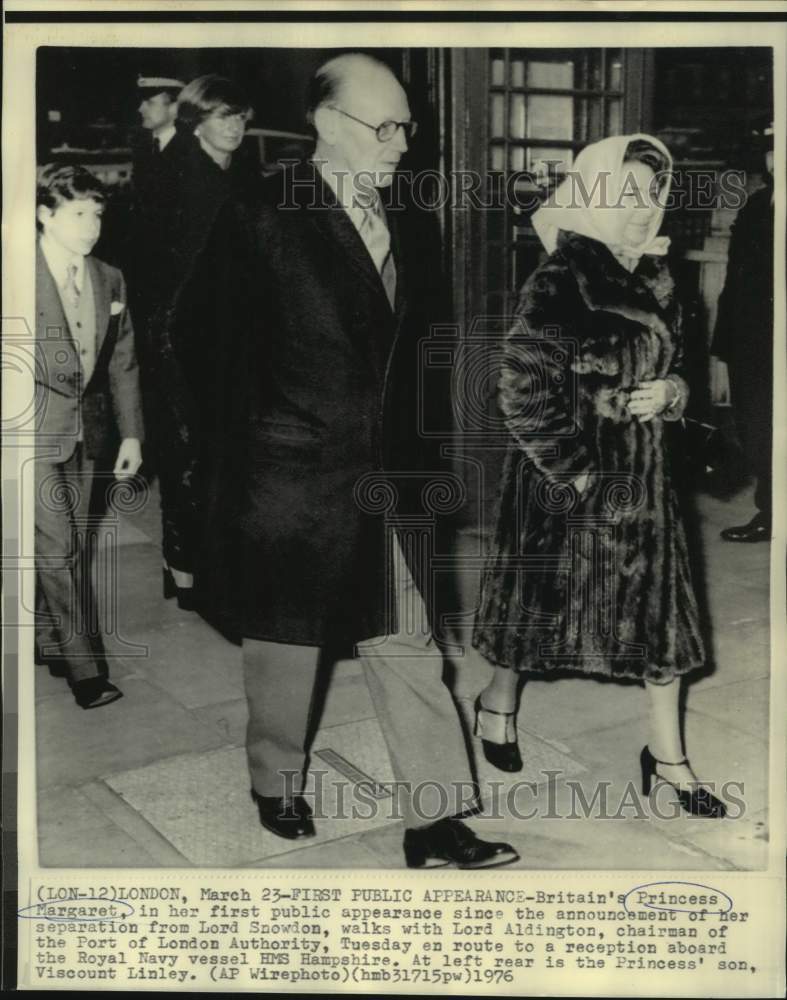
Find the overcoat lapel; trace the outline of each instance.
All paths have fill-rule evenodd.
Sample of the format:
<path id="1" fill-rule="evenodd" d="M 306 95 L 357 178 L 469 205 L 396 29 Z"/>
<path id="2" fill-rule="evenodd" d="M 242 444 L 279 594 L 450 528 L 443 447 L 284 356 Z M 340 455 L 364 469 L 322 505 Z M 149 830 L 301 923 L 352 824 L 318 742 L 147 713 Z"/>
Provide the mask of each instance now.
<path id="1" fill-rule="evenodd" d="M 401 235 L 401 217 L 397 212 L 387 211 L 386 218 L 391 238 L 391 251 L 396 268 L 396 282 L 394 308 L 395 326 L 397 333 L 407 309 L 407 298 L 406 294 L 408 285 L 407 262 L 407 257 L 403 249 Z"/>
<path id="2" fill-rule="evenodd" d="M 348 214 L 338 202 L 332 189 L 322 178 L 318 170 L 312 164 L 304 164 L 295 174 L 297 183 L 292 192 L 301 205 L 309 210 L 312 222 L 327 241 L 334 247 L 339 247 L 361 279 L 387 303 L 387 298 L 381 278 L 362 239 Z"/>

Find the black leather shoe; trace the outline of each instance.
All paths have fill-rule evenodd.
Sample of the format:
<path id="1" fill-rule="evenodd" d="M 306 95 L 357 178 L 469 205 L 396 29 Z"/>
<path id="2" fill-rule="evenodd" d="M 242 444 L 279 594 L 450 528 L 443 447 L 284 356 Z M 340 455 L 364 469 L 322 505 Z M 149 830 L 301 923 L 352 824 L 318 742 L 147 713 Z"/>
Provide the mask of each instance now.
<path id="1" fill-rule="evenodd" d="M 762 513 L 757 513 L 747 525 L 730 527 L 721 531 L 720 535 L 724 540 L 736 542 L 748 542 L 769 541 L 771 537 L 771 527 L 767 520 Z"/>
<path id="2" fill-rule="evenodd" d="M 123 693 L 103 676 L 99 676 L 76 681 L 71 683 L 71 688 L 76 702 L 82 709 L 91 709 L 105 706 L 114 702 L 123 697 Z"/>
<path id="3" fill-rule="evenodd" d="M 252 789 L 250 795 L 257 806 L 261 823 L 266 829 L 280 837 L 291 840 L 312 837 L 316 833 L 312 818 L 312 810 L 303 797 L 299 796 L 289 799 L 278 797 L 262 796 Z"/>
<path id="4" fill-rule="evenodd" d="M 501 771 L 511 773 L 521 771 L 523 767 L 523 763 L 517 740 L 517 733 L 515 724 L 516 712 L 506 713 L 484 708 L 479 694 L 475 703 L 475 718 L 474 735 L 481 738 L 484 755 L 488 762 Z M 486 738 L 485 734 L 488 730 L 483 721 L 483 714 L 505 718 L 504 733 L 507 742 L 499 743 Z"/>
<path id="5" fill-rule="evenodd" d="M 462 869 L 489 868 L 507 865 L 519 860 L 519 856 L 511 845 L 501 842 L 489 842 L 481 840 L 461 821 L 453 818 L 445 818 L 424 828 L 406 829 L 404 839 L 404 852 L 407 865 L 412 868 L 452 866 Z"/>

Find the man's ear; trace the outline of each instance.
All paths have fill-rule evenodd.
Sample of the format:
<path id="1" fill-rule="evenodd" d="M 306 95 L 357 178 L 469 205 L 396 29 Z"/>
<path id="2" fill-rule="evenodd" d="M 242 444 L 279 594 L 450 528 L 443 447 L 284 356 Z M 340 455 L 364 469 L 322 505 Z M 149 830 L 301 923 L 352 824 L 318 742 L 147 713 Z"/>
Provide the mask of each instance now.
<path id="1" fill-rule="evenodd" d="M 320 140 L 329 145 L 334 145 L 336 141 L 337 121 L 337 115 L 334 110 L 326 106 L 321 106 L 316 109 L 313 116 L 314 122 L 314 126 Z"/>
<path id="2" fill-rule="evenodd" d="M 36 217 L 39 223 L 43 226 L 48 221 L 49 221 L 54 213 L 52 209 L 45 205 L 38 205 L 36 212 Z"/>

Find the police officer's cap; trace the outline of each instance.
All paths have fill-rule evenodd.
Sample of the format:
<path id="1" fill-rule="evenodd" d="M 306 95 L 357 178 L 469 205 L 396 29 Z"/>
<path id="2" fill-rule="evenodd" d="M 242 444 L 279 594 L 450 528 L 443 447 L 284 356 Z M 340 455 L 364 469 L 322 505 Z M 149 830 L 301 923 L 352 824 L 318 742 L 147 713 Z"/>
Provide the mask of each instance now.
<path id="1" fill-rule="evenodd" d="M 184 82 L 176 78 L 161 76 L 147 76 L 139 75 L 137 79 L 137 88 L 145 92 L 150 97 L 162 92 L 173 93 L 177 93 L 185 86 Z"/>

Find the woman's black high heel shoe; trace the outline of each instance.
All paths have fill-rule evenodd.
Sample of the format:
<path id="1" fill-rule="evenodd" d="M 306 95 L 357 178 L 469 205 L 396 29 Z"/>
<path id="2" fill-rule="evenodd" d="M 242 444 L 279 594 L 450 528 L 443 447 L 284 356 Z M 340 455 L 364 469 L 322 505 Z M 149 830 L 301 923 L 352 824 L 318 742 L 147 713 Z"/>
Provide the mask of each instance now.
<path id="1" fill-rule="evenodd" d="M 722 818 L 726 816 L 726 806 L 706 788 L 699 785 L 691 791 L 684 789 L 657 773 L 657 765 L 672 766 L 686 765 L 690 766 L 687 758 L 674 762 L 661 761 L 654 757 L 646 744 L 642 750 L 640 756 L 642 779 L 642 794 L 648 797 L 654 779 L 665 781 L 674 788 L 681 806 L 689 815 L 714 818 Z"/>
<path id="2" fill-rule="evenodd" d="M 178 607 L 182 610 L 194 611 L 195 607 L 193 592 L 193 588 L 182 588 L 178 586 L 171 571 L 168 567 L 163 567 L 162 571 L 163 577 L 163 596 L 166 601 L 176 596 Z"/>
<path id="3" fill-rule="evenodd" d="M 480 694 L 475 701 L 475 718 L 474 735 L 481 738 L 484 755 L 488 762 L 500 770 L 510 773 L 522 770 L 523 764 L 516 738 L 516 729 L 514 723 L 516 712 L 505 713 L 485 708 L 482 703 Z M 484 729 L 481 717 L 481 712 L 506 717 L 506 736 L 509 736 L 509 728 L 513 730 L 513 739 L 503 743 L 497 743 L 483 738 Z"/>

